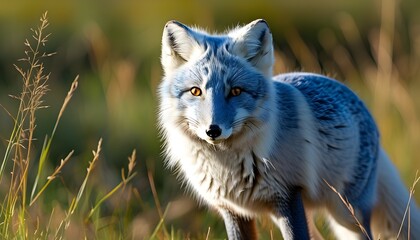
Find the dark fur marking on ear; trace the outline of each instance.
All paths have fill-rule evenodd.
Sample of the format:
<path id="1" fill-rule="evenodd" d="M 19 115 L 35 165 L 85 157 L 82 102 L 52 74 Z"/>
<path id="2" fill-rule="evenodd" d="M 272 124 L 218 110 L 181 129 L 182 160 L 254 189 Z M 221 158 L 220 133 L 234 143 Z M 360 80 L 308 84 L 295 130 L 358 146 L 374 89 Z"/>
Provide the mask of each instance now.
<path id="1" fill-rule="evenodd" d="M 169 26 L 172 24 L 174 24 L 181 28 L 185 31 L 187 35 L 190 35 L 191 31 L 188 27 L 177 21 L 173 20 L 168 22 L 167 23 L 165 26 L 166 30 L 167 30 L 168 42 L 169 45 L 172 50 L 173 55 L 181 60 L 186 62 L 187 60 L 178 53 L 179 49 L 179 45 L 177 44 L 176 39 L 174 32 Z"/>
<path id="2" fill-rule="evenodd" d="M 266 32 L 265 28 L 261 33 L 258 39 L 260 43 L 260 46 L 264 43 L 265 39 Z"/>
<path id="3" fill-rule="evenodd" d="M 176 47 L 175 38 L 174 34 L 173 33 L 168 31 L 168 38 L 170 47 L 173 49 Z"/>
<path id="4" fill-rule="evenodd" d="M 176 57 L 180 58 L 181 60 L 186 62 L 187 60 L 182 57 L 177 51 L 178 51 L 178 44 L 176 43 L 176 39 L 173 32 L 170 32 L 168 29 L 168 41 L 173 53 Z"/>

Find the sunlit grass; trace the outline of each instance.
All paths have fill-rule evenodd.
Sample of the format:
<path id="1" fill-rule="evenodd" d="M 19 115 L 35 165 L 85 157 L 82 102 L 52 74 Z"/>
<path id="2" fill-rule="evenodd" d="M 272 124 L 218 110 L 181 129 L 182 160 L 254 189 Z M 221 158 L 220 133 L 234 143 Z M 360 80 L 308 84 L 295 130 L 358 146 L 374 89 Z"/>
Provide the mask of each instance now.
<path id="1" fill-rule="evenodd" d="M 47 107 L 43 99 L 48 90 L 48 82 L 50 74 L 45 72 L 44 63 L 45 59 L 55 54 L 45 52 L 44 49 L 51 34 L 45 33 L 49 24 L 46 12 L 40 19 L 40 24 L 36 29 L 32 29 L 32 39 L 25 41 L 25 57 L 19 61 L 25 64 L 22 66 L 14 65 L 22 79 L 22 88 L 20 96 L 13 96 L 19 103 L 17 113 L 13 115 L 10 111 L 4 108 L 14 123 L 2 161 L 0 171 L 0 182 L 3 186 L 8 185 L 7 189 L 2 186 L 2 197 L 0 207 L 0 239 L 67 239 L 69 226 L 76 220 L 78 224 L 82 223 L 75 215 L 86 215 L 86 220 L 97 221 L 101 214 L 97 214 L 95 219 L 92 219 L 93 213 L 99 210 L 102 204 L 114 195 L 120 193 L 122 188 L 126 186 L 136 174 L 134 167 L 136 163 L 136 155 L 135 150 L 129 158 L 127 175 L 122 168 L 122 179 L 120 183 L 104 196 L 95 204 L 88 214 L 79 209 L 87 206 L 89 199 L 85 194 L 95 192 L 93 186 L 88 183 L 100 157 L 102 146 L 102 138 L 98 143 L 97 148 L 93 153 L 93 158 L 88 164 L 86 173 L 78 175 L 82 182 L 76 195 L 72 197 L 67 207 L 64 205 L 51 208 L 51 215 L 44 212 L 32 215 L 39 207 L 42 211 L 49 208 L 45 206 L 36 206 L 43 203 L 41 198 L 53 181 L 59 178 L 60 173 L 71 159 L 74 152 L 72 151 L 65 157 L 50 175 L 45 167 L 50 151 L 53 146 L 53 139 L 64 112 L 78 86 L 78 76 L 73 82 L 65 98 L 50 136 L 45 138 L 39 158 L 34 150 L 37 142 L 33 135 L 37 125 L 37 118 L 38 110 Z M 65 209 L 63 217 L 57 220 L 54 216 L 56 208 Z M 32 191 L 28 198 L 28 185 L 32 185 Z M 79 236 L 87 237 L 90 235 L 86 233 Z M 35 226 L 31 220 L 36 220 Z M 37 171 L 33 170 L 38 165 Z M 113 229 L 112 224 L 108 228 Z M 68 192 L 69 197 L 72 192 Z"/>
<path id="2" fill-rule="evenodd" d="M 52 55 L 41 50 L 48 40 L 49 34 L 45 34 L 45 29 L 49 26 L 46 12 L 40 19 L 41 23 L 37 29 L 31 29 L 33 33 L 32 37 L 35 42 L 35 45 L 28 40 L 25 41 L 26 50 L 25 51 L 25 57 L 19 61 L 27 64 L 27 71 L 16 65 L 14 66 L 22 78 L 23 87 L 20 96 L 14 96 L 19 102 L 19 107 L 15 116 L 9 113 L 14 121 L 14 125 L 3 159 L 0 169 L 0 179 L 1 181 L 8 161 L 12 160 L 11 172 L 9 189 L 5 196 L 1 209 L 1 217 L 3 220 L 0 235 L 7 239 L 9 235 L 10 228 L 13 224 L 13 216 L 18 213 L 20 223 L 17 232 L 22 236 L 28 236 L 24 214 L 27 209 L 27 196 L 28 172 L 32 157 L 32 150 L 36 125 L 36 111 L 44 107 L 43 98 L 48 89 L 47 82 L 49 78 L 49 74 L 44 72 L 44 66 L 41 60 Z"/>

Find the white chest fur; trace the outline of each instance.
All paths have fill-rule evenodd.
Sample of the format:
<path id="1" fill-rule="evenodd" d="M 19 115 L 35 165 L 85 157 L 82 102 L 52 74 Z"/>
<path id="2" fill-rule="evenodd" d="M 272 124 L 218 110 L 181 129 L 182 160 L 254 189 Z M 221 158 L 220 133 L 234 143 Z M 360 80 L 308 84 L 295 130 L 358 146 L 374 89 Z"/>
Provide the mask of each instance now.
<path id="1" fill-rule="evenodd" d="M 212 151 L 208 149 L 198 148 L 193 148 L 188 158 L 184 158 L 180 165 L 189 184 L 204 201 L 213 206 L 218 207 L 230 208 L 243 213 L 245 215 L 253 215 L 257 209 L 261 211 L 261 206 L 264 202 L 264 198 L 269 196 L 270 189 L 269 189 L 264 176 L 264 172 L 268 166 L 250 150 L 242 150 L 237 152 L 232 150 L 222 151 Z"/>

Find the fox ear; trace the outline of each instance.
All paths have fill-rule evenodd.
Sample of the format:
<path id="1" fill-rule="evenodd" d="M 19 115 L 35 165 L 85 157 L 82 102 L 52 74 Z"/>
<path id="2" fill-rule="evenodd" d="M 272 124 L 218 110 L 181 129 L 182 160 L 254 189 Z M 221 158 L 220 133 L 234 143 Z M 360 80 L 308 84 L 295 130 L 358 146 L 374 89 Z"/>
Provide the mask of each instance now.
<path id="1" fill-rule="evenodd" d="M 167 73 L 173 70 L 189 60 L 198 49 L 200 49 L 199 40 L 199 35 L 194 31 L 188 27 L 181 23 L 176 21 L 168 21 L 164 28 L 162 39 L 162 51 L 161 62 L 165 72 Z"/>
<path id="2" fill-rule="evenodd" d="M 268 25 L 266 21 L 262 19 L 258 19 L 248 24 L 243 27 L 236 29 L 229 33 L 229 35 L 233 40 L 230 50 L 230 52 L 245 59 L 266 76 L 271 78 L 272 72 L 272 67 L 274 63 L 273 46 L 272 39 L 272 35 Z"/>

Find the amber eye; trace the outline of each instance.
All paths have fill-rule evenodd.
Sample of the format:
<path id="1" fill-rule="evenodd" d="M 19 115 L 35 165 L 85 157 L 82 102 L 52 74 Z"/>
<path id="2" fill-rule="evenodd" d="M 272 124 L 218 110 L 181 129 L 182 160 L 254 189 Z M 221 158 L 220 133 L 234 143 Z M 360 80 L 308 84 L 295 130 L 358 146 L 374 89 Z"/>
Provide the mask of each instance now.
<path id="1" fill-rule="evenodd" d="M 235 87 L 231 89 L 230 94 L 233 96 L 237 96 L 241 94 L 242 93 L 242 89 L 238 87 Z"/>
<path id="2" fill-rule="evenodd" d="M 201 89 L 197 87 L 193 87 L 190 89 L 190 93 L 194 96 L 200 96 L 202 93 Z"/>

